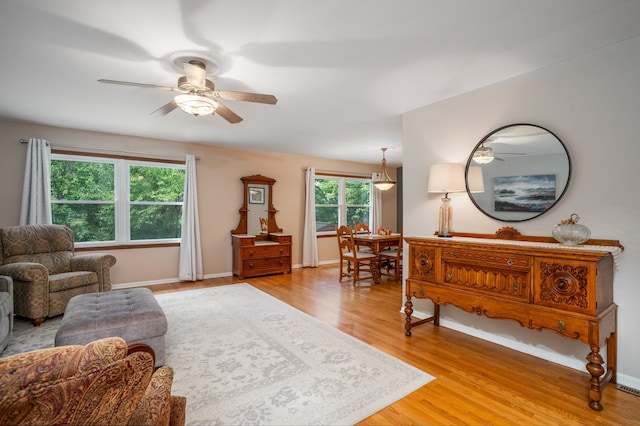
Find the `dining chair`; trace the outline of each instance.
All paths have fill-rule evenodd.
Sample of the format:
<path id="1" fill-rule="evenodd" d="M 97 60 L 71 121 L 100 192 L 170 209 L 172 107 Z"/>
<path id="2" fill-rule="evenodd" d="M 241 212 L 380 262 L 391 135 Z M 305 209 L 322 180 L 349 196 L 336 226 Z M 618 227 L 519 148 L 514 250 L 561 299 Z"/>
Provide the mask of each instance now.
<path id="1" fill-rule="evenodd" d="M 357 234 L 369 234 L 371 233 L 369 225 L 365 223 L 357 223 L 354 227 L 354 232 Z"/>
<path id="2" fill-rule="evenodd" d="M 361 222 L 354 225 L 354 233 L 357 234 L 371 234 L 370 228 L 368 224 L 364 223 Z M 368 252 L 369 253 L 373 253 L 373 251 L 370 247 L 357 245 L 357 249 L 360 251 Z"/>
<path id="3" fill-rule="evenodd" d="M 381 250 L 378 254 L 380 265 L 381 273 L 388 276 L 393 276 L 395 280 L 401 282 L 402 274 L 403 240 L 401 235 L 397 246 L 391 246 Z M 386 273 L 383 273 L 382 270 L 386 270 Z M 393 274 L 390 272 L 393 271 Z"/>
<path id="4" fill-rule="evenodd" d="M 380 271 L 377 254 L 369 252 L 359 251 L 355 245 L 351 229 L 345 226 L 340 226 L 337 231 L 337 238 L 339 247 L 340 259 L 340 281 L 346 277 L 352 278 L 354 286 L 359 281 L 368 279 L 372 279 L 376 282 L 379 281 L 379 275 Z M 344 270 L 346 263 L 346 272 Z"/>

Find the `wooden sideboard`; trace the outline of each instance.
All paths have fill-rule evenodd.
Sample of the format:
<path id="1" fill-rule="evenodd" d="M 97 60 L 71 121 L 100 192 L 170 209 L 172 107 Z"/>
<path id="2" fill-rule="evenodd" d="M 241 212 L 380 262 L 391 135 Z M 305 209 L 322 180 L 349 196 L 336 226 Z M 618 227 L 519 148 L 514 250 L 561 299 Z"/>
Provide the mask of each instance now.
<path id="1" fill-rule="evenodd" d="M 613 300 L 614 253 L 619 254 L 623 248 L 618 241 L 604 240 L 590 240 L 583 247 L 565 247 L 546 237 L 533 237 L 529 241 L 512 228 L 504 228 L 495 234 L 461 234 L 452 238 L 424 237 L 405 237 L 409 247 L 408 277 L 406 281 L 405 334 L 411 336 L 411 329 L 421 324 L 432 322 L 439 327 L 440 305 L 450 304 L 466 311 L 491 318 L 516 320 L 521 326 L 540 331 L 546 329 L 569 339 L 578 340 L 590 346 L 586 367 L 591 376 L 588 395 L 590 408 L 602 411 L 601 396 L 606 383 L 615 382 L 617 347 L 616 336 L 617 306 Z M 414 298 L 431 300 L 434 304 L 434 316 L 416 321 L 412 319 Z M 605 344 L 607 348 L 606 371 L 600 350 Z M 499 239 L 506 235 L 507 240 Z"/>
<path id="2" fill-rule="evenodd" d="M 268 239 L 257 239 L 254 235 L 236 234 L 232 234 L 233 258 L 233 274 L 238 276 L 241 279 L 248 277 L 280 273 L 291 273 L 291 250 L 292 238 L 290 234 L 276 233 L 272 233 L 268 235 Z"/>

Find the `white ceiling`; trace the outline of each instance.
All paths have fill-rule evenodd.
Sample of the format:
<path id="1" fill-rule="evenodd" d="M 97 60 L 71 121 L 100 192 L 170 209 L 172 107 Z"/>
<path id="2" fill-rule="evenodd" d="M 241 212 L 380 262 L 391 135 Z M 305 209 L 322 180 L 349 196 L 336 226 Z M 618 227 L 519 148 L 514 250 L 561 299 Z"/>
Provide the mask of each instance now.
<path id="1" fill-rule="evenodd" d="M 640 1 L 634 0 L 265 0 L 242 1 L 182 0 L 126 0 L 104 1 L 60 0 L 1 0 L 0 9 L 0 117 L 64 127 L 146 137 L 376 163 L 381 159 L 380 147 L 389 147 L 387 158 L 390 166 L 402 163 L 401 113 L 640 35 Z M 245 119 L 240 124 L 229 124 L 219 116 L 192 117 L 177 109 L 163 118 L 148 115 L 171 100 L 175 93 L 161 90 L 100 84 L 98 78 L 174 86 L 181 75 L 169 58 L 182 51 L 211 57 L 221 68 L 213 80 L 218 90 L 238 90 L 276 95 L 277 106 L 227 100 L 223 103 Z"/>

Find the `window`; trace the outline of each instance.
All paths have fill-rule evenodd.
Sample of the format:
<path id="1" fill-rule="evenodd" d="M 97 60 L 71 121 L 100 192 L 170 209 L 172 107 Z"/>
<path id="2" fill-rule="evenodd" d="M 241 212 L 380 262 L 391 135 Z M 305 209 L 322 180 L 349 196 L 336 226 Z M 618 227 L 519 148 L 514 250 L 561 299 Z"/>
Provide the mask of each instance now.
<path id="1" fill-rule="evenodd" d="M 60 154 L 52 154 L 51 171 L 51 191 L 53 223 L 67 225 L 74 231 L 76 243 L 86 245 L 111 243 L 120 244 L 142 242 L 176 241 L 181 235 L 182 212 L 185 166 L 181 164 L 169 164 L 126 159 L 106 158 Z"/>
<path id="2" fill-rule="evenodd" d="M 326 234 L 335 233 L 338 227 L 342 225 L 352 227 L 357 223 L 370 223 L 371 201 L 371 179 L 364 179 L 341 177 L 317 177 L 315 181 L 315 198 L 316 232 L 320 234 Z"/>

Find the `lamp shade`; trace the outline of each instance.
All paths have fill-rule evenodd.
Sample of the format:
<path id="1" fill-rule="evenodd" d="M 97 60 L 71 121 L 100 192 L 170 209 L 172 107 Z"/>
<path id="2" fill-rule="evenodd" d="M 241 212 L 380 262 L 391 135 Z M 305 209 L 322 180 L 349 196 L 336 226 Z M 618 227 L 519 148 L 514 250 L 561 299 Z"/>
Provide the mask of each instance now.
<path id="1" fill-rule="evenodd" d="M 429 171 L 428 192 L 433 193 L 443 193 L 464 192 L 466 191 L 465 178 L 465 167 L 463 164 L 453 163 L 432 164 Z"/>
<path id="2" fill-rule="evenodd" d="M 482 171 L 482 167 L 476 166 L 469 166 L 467 173 L 467 181 L 468 187 L 470 192 L 475 193 L 479 193 L 484 192 L 484 184 Z"/>

